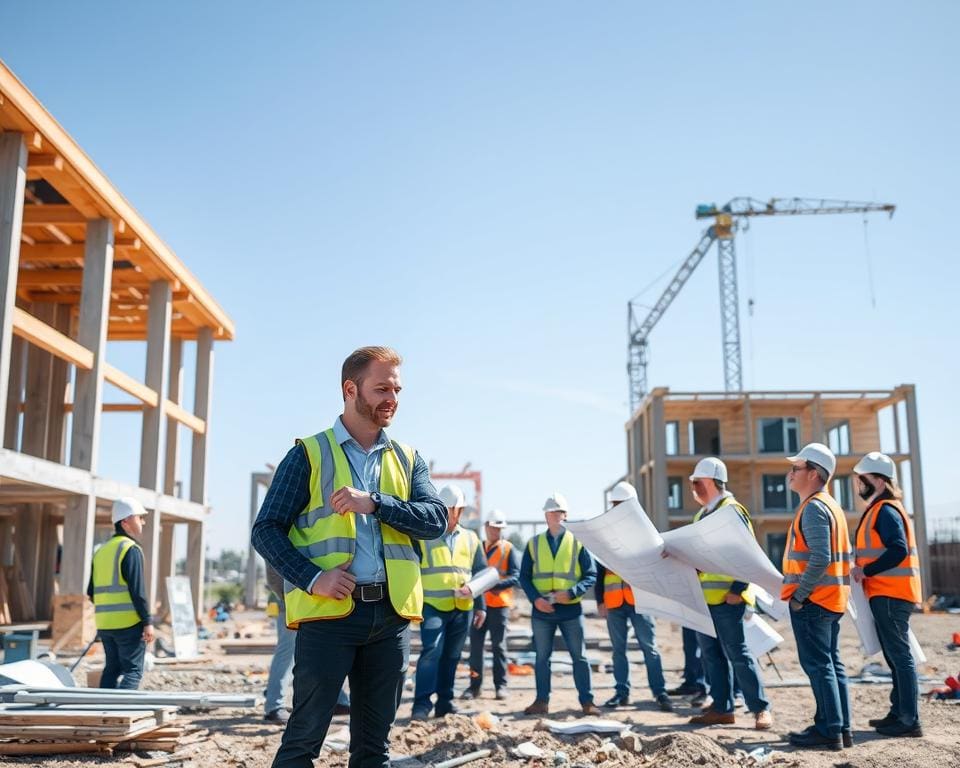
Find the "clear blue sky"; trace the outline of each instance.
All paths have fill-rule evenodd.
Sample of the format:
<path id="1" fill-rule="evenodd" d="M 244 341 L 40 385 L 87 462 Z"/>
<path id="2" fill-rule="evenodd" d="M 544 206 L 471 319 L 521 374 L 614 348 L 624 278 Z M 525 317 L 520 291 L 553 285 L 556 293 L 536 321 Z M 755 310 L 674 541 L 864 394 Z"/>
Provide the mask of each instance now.
<path id="1" fill-rule="evenodd" d="M 936 510 L 956 501 L 958 338 L 956 322 L 958 117 L 955 3 L 813 3 L 800 7 L 754 3 L 209 3 L 4 3 L 0 11 L 0 54 L 214 294 L 237 322 L 237 341 L 218 347 L 210 472 L 211 548 L 246 546 L 249 473 L 281 458 L 295 437 L 327 427 L 340 409 L 339 365 L 359 344 L 388 343 L 405 354 L 405 390 L 393 433 L 447 469 L 469 462 L 484 471 L 485 505 L 530 518 L 554 488 L 565 491 L 576 515 L 598 512 L 601 489 L 625 471 L 625 307 L 628 299 L 692 249 L 702 227 L 692 218 L 695 204 L 738 196 L 813 196 L 891 201 L 899 207 L 893 221 L 875 216 L 868 227 L 877 308 L 871 305 L 863 224 L 859 216 L 760 221 L 739 241 L 742 303 L 757 301 L 753 319 L 743 313 L 745 383 L 752 388 L 855 388 L 917 383 L 927 501 Z M 657 328 L 651 342 L 651 384 L 681 389 L 720 389 L 722 381 L 715 253 L 710 255 Z M 102 464 L 105 473 L 136 479 L 137 419 L 110 414 Z M 130 372 L 140 374 L 135 352 L 120 352 Z"/>

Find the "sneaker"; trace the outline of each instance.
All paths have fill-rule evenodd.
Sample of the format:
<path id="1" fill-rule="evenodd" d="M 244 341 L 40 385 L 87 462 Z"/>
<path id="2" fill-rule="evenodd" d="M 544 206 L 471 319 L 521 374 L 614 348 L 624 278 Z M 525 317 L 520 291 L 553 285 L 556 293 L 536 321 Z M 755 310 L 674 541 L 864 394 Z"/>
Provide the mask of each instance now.
<path id="1" fill-rule="evenodd" d="M 588 716 L 598 716 L 602 714 L 601 710 L 592 702 L 588 702 L 581 705 L 583 715 Z"/>
<path id="2" fill-rule="evenodd" d="M 875 728 L 879 726 L 884 726 L 896 723 L 900 719 L 892 713 L 889 713 L 882 718 L 870 719 L 868 723 L 870 727 Z"/>
<path id="3" fill-rule="evenodd" d="M 495 689 L 495 700 L 506 700 L 509 695 L 509 689 L 505 686 L 503 686 Z"/>
<path id="4" fill-rule="evenodd" d="M 667 690 L 667 694 L 671 696 L 681 696 L 694 695 L 703 693 L 702 688 L 694 684 L 690 684 L 685 682 L 679 686 L 672 689 Z"/>
<path id="5" fill-rule="evenodd" d="M 709 707 L 713 702 L 712 698 L 706 692 L 701 692 L 692 698 L 689 703 L 691 707 L 700 708 Z"/>
<path id="6" fill-rule="evenodd" d="M 789 742 L 791 745 L 802 748 L 819 749 L 828 749 L 834 751 L 841 751 L 843 747 L 841 736 L 827 737 L 822 735 L 815 728 L 805 732 L 795 733 L 790 735 Z"/>
<path id="7" fill-rule="evenodd" d="M 460 697 L 463 700 L 469 700 L 476 699 L 480 698 L 480 688 L 476 688 L 471 686 L 464 690 Z"/>
<path id="8" fill-rule="evenodd" d="M 877 726 L 876 731 L 881 735 L 893 737 L 923 737 L 923 732 L 919 721 L 911 725 L 907 725 L 899 721 L 893 724 Z"/>
<path id="9" fill-rule="evenodd" d="M 694 725 L 730 725 L 735 724 L 735 717 L 734 713 L 722 713 L 709 709 L 702 714 L 689 719 L 689 724 Z"/>
<path id="10" fill-rule="evenodd" d="M 767 710 L 755 713 L 755 730 L 767 730 L 771 728 L 773 724 L 773 720 L 771 712 Z"/>
<path id="11" fill-rule="evenodd" d="M 622 694 L 616 694 L 602 705 L 607 708 L 615 708 L 621 706 L 627 706 L 629 703 L 629 696 Z"/>
<path id="12" fill-rule="evenodd" d="M 745 708 L 746 704 L 744 696 L 740 694 L 734 697 L 734 709 L 740 709 Z"/>
<path id="13" fill-rule="evenodd" d="M 526 715 L 534 715 L 549 714 L 549 702 L 537 699 L 530 705 L 525 708 L 524 713 Z"/>
<path id="14" fill-rule="evenodd" d="M 285 725 L 288 721 L 290 716 L 288 711 L 283 708 L 275 710 L 268 713 L 264 716 L 264 721 L 282 725 Z"/>
<path id="15" fill-rule="evenodd" d="M 656 701 L 661 711 L 668 712 L 673 712 L 674 708 L 669 696 L 667 693 L 661 693 L 656 697 Z"/>

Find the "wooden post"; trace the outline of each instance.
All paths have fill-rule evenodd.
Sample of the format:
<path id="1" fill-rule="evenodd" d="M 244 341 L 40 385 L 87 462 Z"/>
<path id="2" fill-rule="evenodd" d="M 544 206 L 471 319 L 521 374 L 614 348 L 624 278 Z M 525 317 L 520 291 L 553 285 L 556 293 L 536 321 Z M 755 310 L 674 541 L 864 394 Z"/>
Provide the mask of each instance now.
<path id="1" fill-rule="evenodd" d="M 10 371 L 13 343 L 13 311 L 15 307 L 17 278 L 19 269 L 19 260 L 27 161 L 27 150 L 21 135 L 17 133 L 0 133 L 0 403 L 7 404 L 10 384 Z M 0 419 L 0 445 L 7 445 L 6 431 L 8 419 Z"/>
<path id="2" fill-rule="evenodd" d="M 648 510 L 659 530 L 664 531 L 669 530 L 669 511 L 667 507 L 667 493 L 666 441 L 665 428 L 664 405 L 663 393 L 656 390 L 652 393 L 651 414 L 651 452 L 653 461 L 652 490 L 652 508 Z"/>
<path id="3" fill-rule="evenodd" d="M 65 433 L 66 419 L 65 405 L 67 388 L 69 384 L 71 365 L 65 360 L 54 356 L 51 368 L 51 399 L 47 424 L 46 459 L 64 464 L 65 456 L 66 437 Z M 69 335 L 71 320 L 71 307 L 66 304 L 56 304 L 53 326 L 65 335 Z"/>
<path id="4" fill-rule="evenodd" d="M 201 328 L 198 335 L 196 355 L 195 390 L 195 399 L 194 414 L 205 422 L 206 428 L 203 433 L 193 433 L 191 471 L 191 501 L 206 505 L 206 467 L 210 421 L 214 362 L 213 333 L 210 328 Z"/>
<path id="5" fill-rule="evenodd" d="M 159 586 L 160 608 L 157 614 L 157 619 L 164 619 L 169 613 L 169 598 L 166 591 L 166 578 L 176 575 L 175 542 L 176 524 L 170 520 L 165 520 L 161 528 L 159 546 L 159 564 L 157 577 Z"/>
<path id="6" fill-rule="evenodd" d="M 923 489 L 918 420 L 915 386 L 911 384 L 900 386 L 905 398 L 908 446 L 910 453 L 911 484 L 913 521 L 921 570 L 921 579 L 924 599 L 929 596 L 931 588 L 931 571 Z"/>
<path id="7" fill-rule="evenodd" d="M 156 280 L 151 283 L 148 317 L 148 330 L 145 384 L 158 394 L 158 403 L 156 407 L 144 406 L 142 425 L 140 473 L 140 486 L 155 491 L 161 491 L 160 459 L 166 382 L 168 374 L 172 303 L 172 292 L 170 284 L 164 280 Z M 162 588 L 158 581 L 158 571 L 160 555 L 160 534 L 162 523 L 159 510 L 154 510 L 146 519 L 142 537 L 145 565 L 145 584 L 148 607 L 152 613 L 156 609 L 157 597 Z"/>
<path id="8" fill-rule="evenodd" d="M 165 494 L 175 496 L 179 453 L 178 437 L 179 433 L 179 421 L 168 416 L 166 426 L 166 451 L 164 465 L 164 482 L 163 489 Z M 182 404 L 183 380 L 183 344 L 180 338 L 171 339 L 169 358 L 169 368 L 168 399 L 177 404 Z"/>
<path id="9" fill-rule="evenodd" d="M 205 562 L 206 558 L 205 535 L 205 521 L 188 522 L 187 553 L 187 574 L 190 579 L 195 604 L 198 624 L 205 620 Z"/>
<path id="10" fill-rule="evenodd" d="M 3 437 L 2 447 L 12 450 L 19 450 L 18 440 L 21 415 L 20 409 L 25 382 L 27 345 L 22 338 L 14 336 L 12 340 L 11 351 L 11 359 L 6 398 Z"/>

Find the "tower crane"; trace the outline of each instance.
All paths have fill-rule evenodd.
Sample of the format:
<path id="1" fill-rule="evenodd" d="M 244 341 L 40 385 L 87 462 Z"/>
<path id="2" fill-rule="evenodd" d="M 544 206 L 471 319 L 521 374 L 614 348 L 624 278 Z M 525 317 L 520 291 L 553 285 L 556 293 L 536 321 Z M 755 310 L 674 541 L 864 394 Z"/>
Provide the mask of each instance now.
<path id="1" fill-rule="evenodd" d="M 642 320 L 640 310 L 645 308 L 635 301 L 628 302 L 628 368 L 631 414 L 639 406 L 647 392 L 648 340 L 651 332 L 712 246 L 716 241 L 719 261 L 719 286 L 725 391 L 738 391 L 742 390 L 742 368 L 735 241 L 736 230 L 746 227 L 748 218 L 766 216 L 797 216 L 830 214 L 886 212 L 892 217 L 896 205 L 881 203 L 802 198 L 774 198 L 766 202 L 747 197 L 736 197 L 721 207 L 711 204 L 697 205 L 696 219 L 713 219 L 712 223 L 702 232 L 700 240 L 683 262 L 658 300 Z"/>

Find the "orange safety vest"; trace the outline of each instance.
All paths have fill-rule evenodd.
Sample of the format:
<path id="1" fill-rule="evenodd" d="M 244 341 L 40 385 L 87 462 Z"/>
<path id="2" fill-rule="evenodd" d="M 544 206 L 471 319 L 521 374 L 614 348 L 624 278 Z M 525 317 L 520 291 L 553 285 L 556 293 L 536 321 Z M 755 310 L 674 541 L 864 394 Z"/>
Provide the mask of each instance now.
<path id="1" fill-rule="evenodd" d="M 894 567 L 872 576 L 865 576 L 863 580 L 864 591 L 867 597 L 885 596 L 917 604 L 921 603 L 922 597 L 919 562 L 913 526 L 901 502 L 890 499 L 876 501 L 862 516 L 856 532 L 856 565 L 861 568 L 873 562 L 886 551 L 875 526 L 882 506 L 888 504 L 900 514 L 906 534 L 908 550 L 907 557 Z"/>
<path id="2" fill-rule="evenodd" d="M 631 606 L 635 605 L 631 586 L 623 581 L 621 577 L 612 571 L 607 570 L 604 576 L 604 588 L 603 601 L 605 608 L 612 609 L 618 608 L 625 603 Z"/>
<path id="3" fill-rule="evenodd" d="M 501 538 L 487 555 L 488 566 L 496 568 L 499 572 L 502 579 L 506 578 L 509 571 L 509 561 L 511 550 L 511 543 Z M 513 588 L 507 588 L 498 592 L 488 591 L 484 594 L 486 606 L 492 608 L 513 607 Z"/>
<path id="4" fill-rule="evenodd" d="M 795 592 L 809 560 L 809 550 L 801 529 L 801 519 L 806 505 L 815 500 L 819 501 L 829 509 L 831 521 L 830 548 L 831 556 L 829 565 L 810 595 L 811 601 L 830 611 L 842 613 L 846 610 L 849 595 L 851 550 L 845 514 L 835 499 L 828 492 L 820 491 L 807 499 L 799 508 L 789 531 L 782 563 L 784 581 L 780 599 L 789 600 Z"/>

